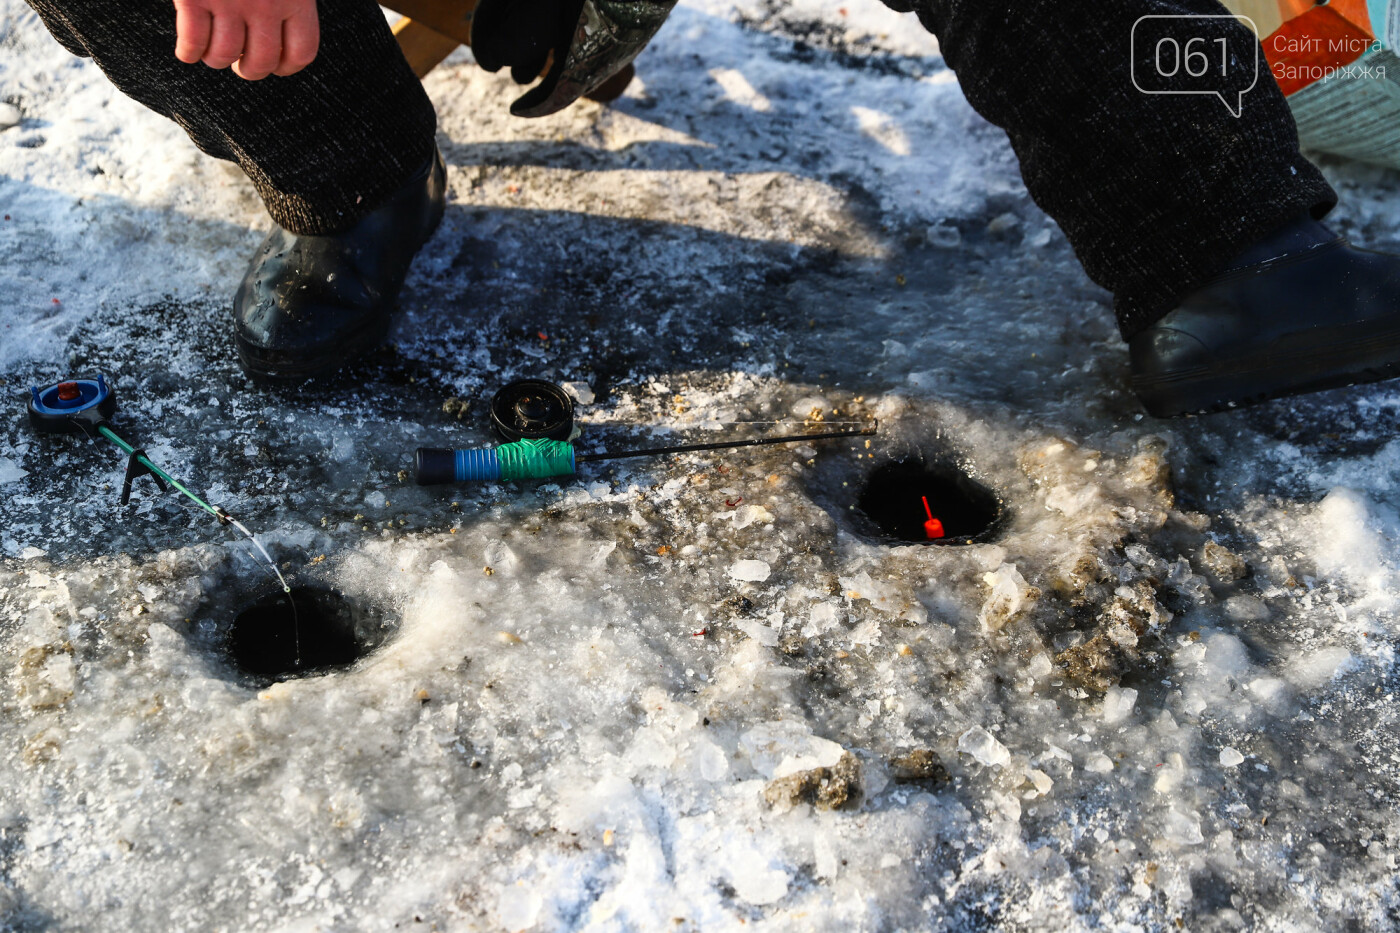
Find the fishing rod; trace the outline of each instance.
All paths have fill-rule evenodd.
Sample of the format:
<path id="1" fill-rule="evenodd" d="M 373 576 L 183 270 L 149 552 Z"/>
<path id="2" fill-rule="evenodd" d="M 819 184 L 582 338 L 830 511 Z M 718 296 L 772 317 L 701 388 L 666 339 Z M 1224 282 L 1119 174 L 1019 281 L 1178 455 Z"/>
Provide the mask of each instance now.
<path id="1" fill-rule="evenodd" d="M 40 434 L 82 434 L 90 438 L 102 438 L 113 444 L 128 457 L 120 500 L 122 505 L 129 504 L 134 480 L 149 474 L 162 492 L 171 487 L 226 526 L 232 526 L 244 535 L 267 563 L 287 594 L 292 591 L 270 555 L 249 529 L 223 508 L 209 503 L 151 461 L 146 452 L 124 439 L 111 427 L 109 420 L 117 410 L 116 395 L 101 373 L 94 379 L 66 379 L 41 387 L 32 387 L 28 408 L 30 424 Z"/>
<path id="2" fill-rule="evenodd" d="M 879 424 L 873 420 L 857 428 L 706 443 L 698 443 L 594 453 L 577 452 L 571 440 L 576 436 L 572 401 L 560 387 L 542 380 L 522 380 L 506 385 L 494 395 L 490 407 L 491 425 L 504 442 L 492 448 L 418 448 L 415 455 L 415 480 L 419 485 L 540 479 L 576 475 L 578 464 L 611 460 L 876 435 Z"/>

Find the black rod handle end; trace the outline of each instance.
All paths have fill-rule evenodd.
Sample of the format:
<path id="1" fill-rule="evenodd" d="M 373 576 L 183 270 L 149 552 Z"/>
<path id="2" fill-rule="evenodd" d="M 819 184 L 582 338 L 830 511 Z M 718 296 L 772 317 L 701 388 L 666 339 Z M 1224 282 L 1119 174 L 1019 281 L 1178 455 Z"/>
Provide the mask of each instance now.
<path id="1" fill-rule="evenodd" d="M 452 483 L 456 481 L 455 462 L 455 451 L 451 449 L 425 448 L 417 448 L 415 455 L 415 482 L 419 485 L 431 485 Z"/>

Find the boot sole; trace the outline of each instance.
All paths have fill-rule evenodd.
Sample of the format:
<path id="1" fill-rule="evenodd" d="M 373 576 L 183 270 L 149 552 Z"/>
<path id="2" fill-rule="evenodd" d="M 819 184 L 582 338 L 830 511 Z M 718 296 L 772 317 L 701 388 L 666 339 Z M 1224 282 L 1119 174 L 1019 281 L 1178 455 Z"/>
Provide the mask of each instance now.
<path id="1" fill-rule="evenodd" d="M 1163 418 L 1186 414 L 1216 412 L 1288 396 L 1386 380 L 1400 376 L 1400 329 L 1325 345 L 1300 346 L 1268 351 L 1240 360 L 1232 360 L 1152 377 L 1132 377 L 1133 390 L 1151 416 Z"/>
<path id="2" fill-rule="evenodd" d="M 256 383 L 264 385 L 290 385 L 335 372 L 381 344 L 387 336 L 391 322 L 392 312 L 386 312 L 381 318 L 346 342 L 336 347 L 335 355 L 317 358 L 274 362 L 260 357 L 241 341 L 235 341 L 242 370 Z"/>

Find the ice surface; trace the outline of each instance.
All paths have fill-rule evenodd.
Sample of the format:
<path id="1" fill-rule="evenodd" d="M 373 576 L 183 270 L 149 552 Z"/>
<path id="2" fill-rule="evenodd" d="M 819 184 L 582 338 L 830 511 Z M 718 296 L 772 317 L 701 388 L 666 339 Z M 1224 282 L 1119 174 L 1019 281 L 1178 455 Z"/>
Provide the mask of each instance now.
<path id="1" fill-rule="evenodd" d="M 1064 239 L 1026 197 L 1005 137 L 973 114 L 927 33 L 872 0 L 686 3 L 639 60 L 639 82 L 611 107 L 584 104 L 538 122 L 505 115 L 519 89 L 458 53 L 429 77 L 453 194 L 447 217 L 410 276 L 390 346 L 342 376 L 281 394 L 252 387 L 231 362 L 226 302 L 267 221 L 250 186 L 53 43 L 20 0 L 0 0 L 0 97 L 23 117 L 0 136 L 0 378 L 14 404 L 0 438 L 0 929 L 243 930 L 924 930 L 1394 929 L 1400 838 L 1395 644 L 1400 635 L 1400 392 L 1384 384 L 1199 419 L 1154 423 L 1132 401 L 1107 296 L 1084 279 Z M 145 479 L 120 510 L 121 457 L 85 439 L 33 437 L 22 414 L 27 385 L 100 369 L 112 377 L 123 406 L 118 422 L 162 464 L 250 524 L 295 583 L 326 585 L 391 612 L 400 627 L 384 647 L 349 669 L 268 686 L 237 674 L 224 650 L 234 614 L 274 583 L 247 546 Z M 771 421 L 881 419 L 875 439 L 593 465 L 553 484 L 424 489 L 407 478 L 413 447 L 486 444 L 485 401 L 501 382 L 531 375 L 570 384 L 589 450 L 757 434 Z M 1009 519 L 995 542 L 967 547 L 888 547 L 863 537 L 849 505 L 870 469 L 915 451 L 965 466 L 1005 499 Z M 1332 161 L 1323 167 L 1343 196 L 1334 224 L 1369 246 L 1400 246 L 1396 174 Z M 862 793 L 851 810 L 769 806 L 766 783 L 844 760 L 858 760 Z M 938 761 L 948 778 L 905 779 L 894 760 Z"/>

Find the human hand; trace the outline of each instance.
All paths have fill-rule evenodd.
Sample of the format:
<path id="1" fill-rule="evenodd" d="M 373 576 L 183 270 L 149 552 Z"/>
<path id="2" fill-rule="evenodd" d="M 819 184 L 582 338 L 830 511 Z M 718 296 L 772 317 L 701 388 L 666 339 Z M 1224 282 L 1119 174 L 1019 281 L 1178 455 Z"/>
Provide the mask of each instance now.
<path id="1" fill-rule="evenodd" d="M 218 69 L 230 67 L 241 77 L 248 80 L 259 80 L 271 74 L 283 76 L 294 74 L 313 62 L 319 46 L 319 25 L 316 0 L 174 0 L 177 38 L 175 54 L 180 61 L 191 64 L 202 61 L 208 66 Z"/>

